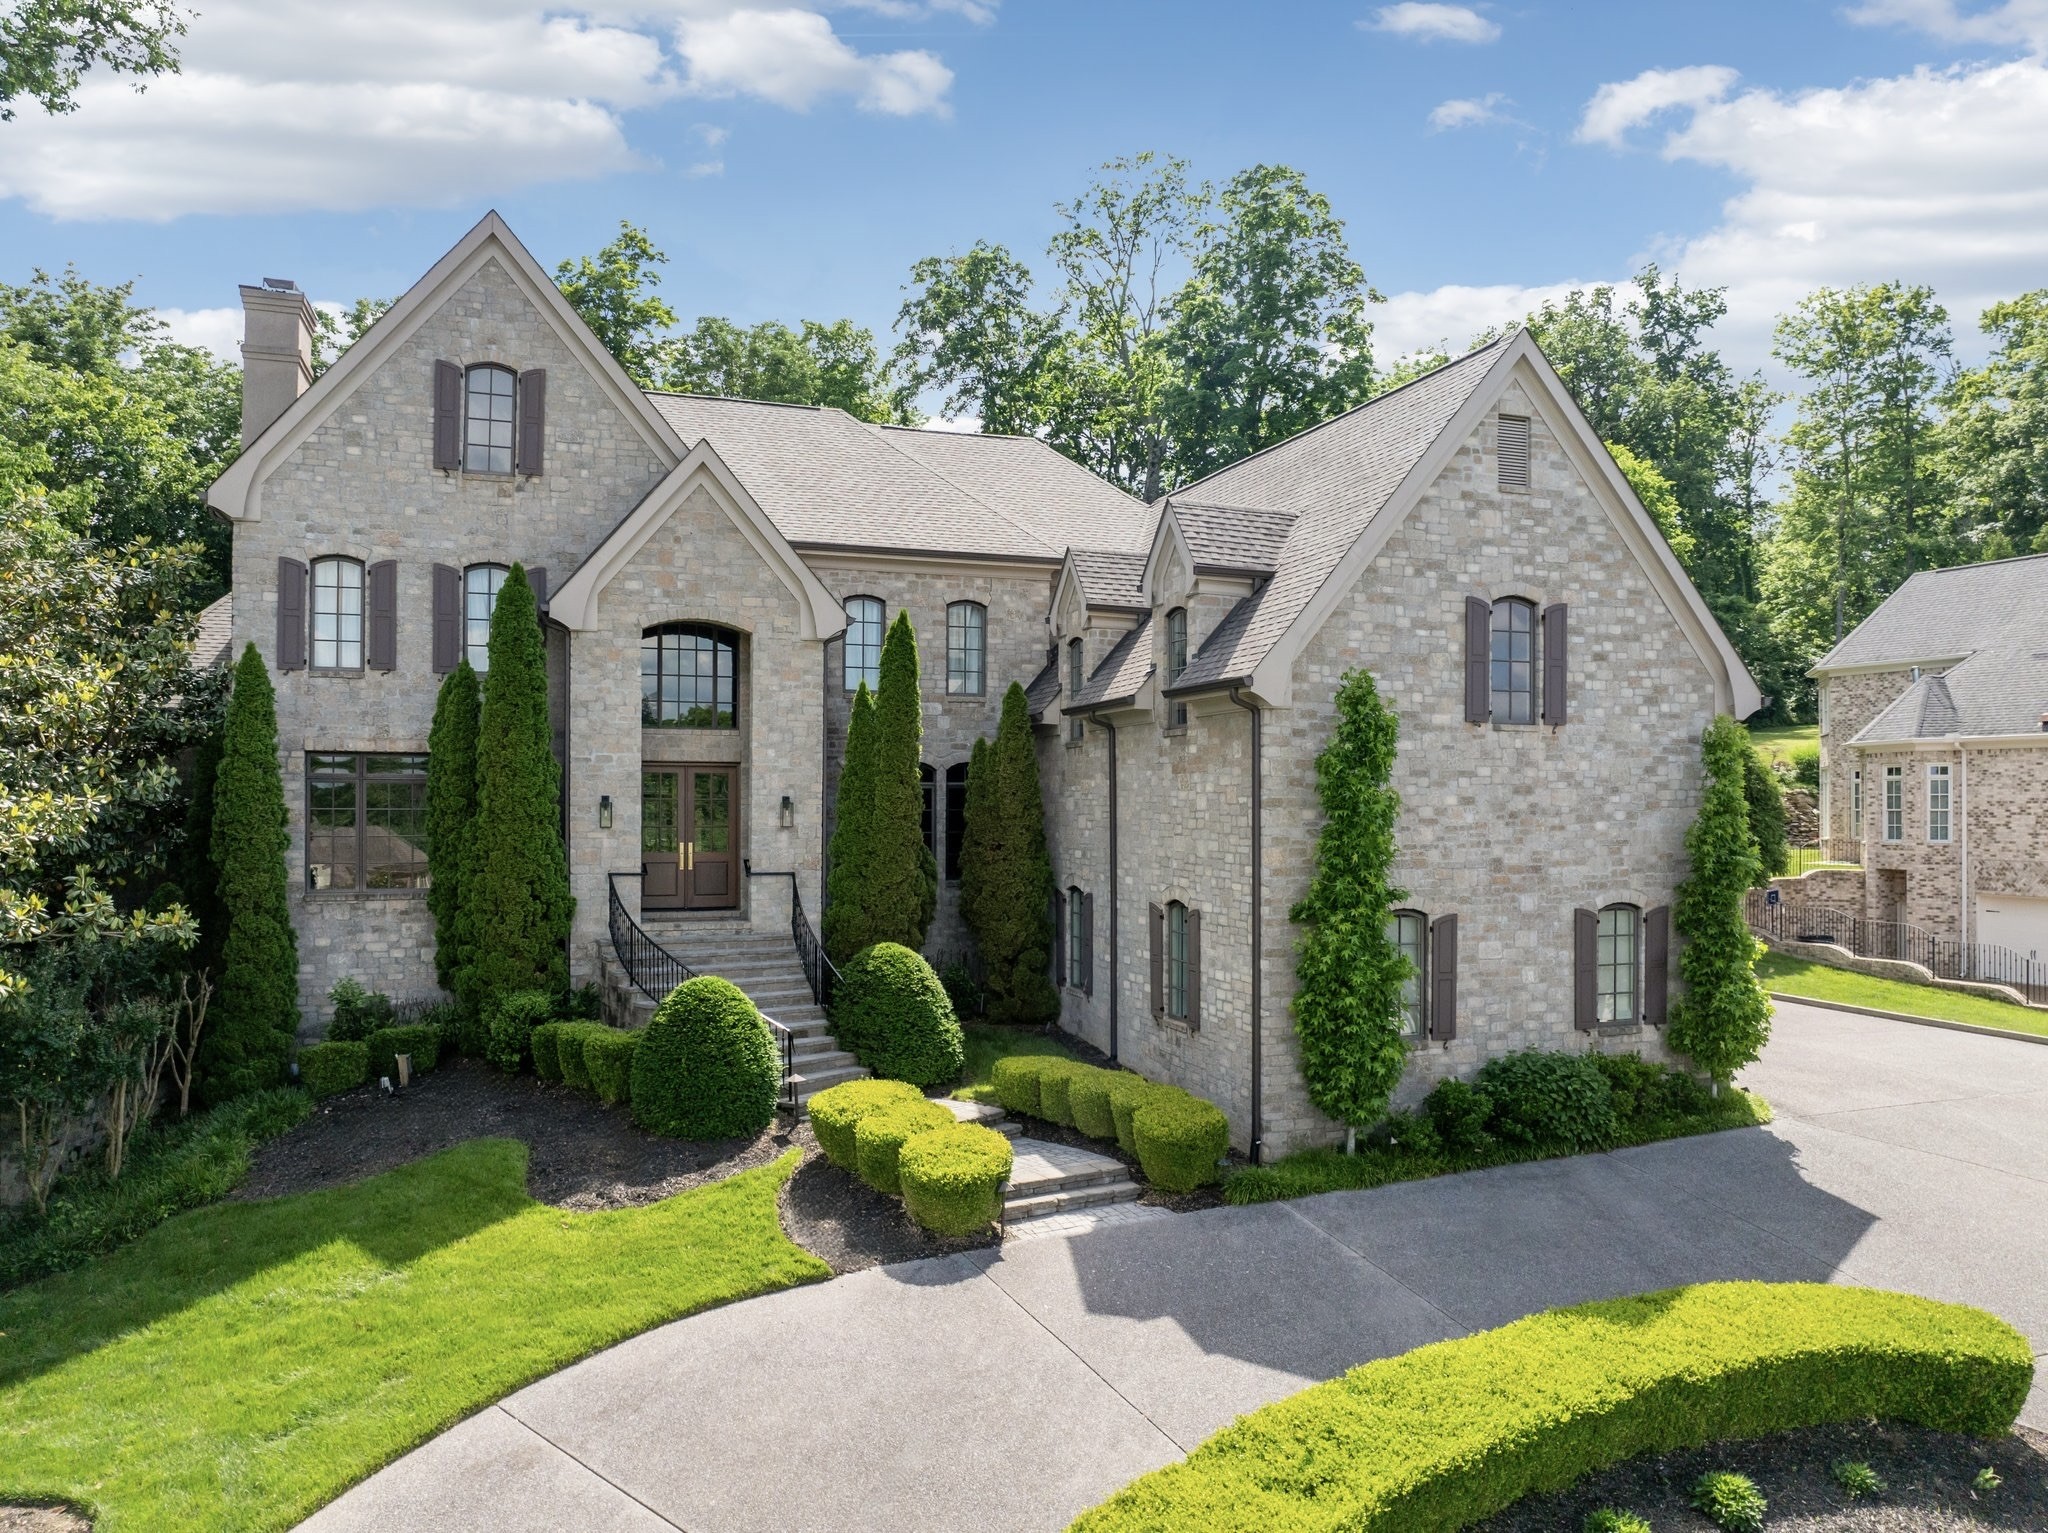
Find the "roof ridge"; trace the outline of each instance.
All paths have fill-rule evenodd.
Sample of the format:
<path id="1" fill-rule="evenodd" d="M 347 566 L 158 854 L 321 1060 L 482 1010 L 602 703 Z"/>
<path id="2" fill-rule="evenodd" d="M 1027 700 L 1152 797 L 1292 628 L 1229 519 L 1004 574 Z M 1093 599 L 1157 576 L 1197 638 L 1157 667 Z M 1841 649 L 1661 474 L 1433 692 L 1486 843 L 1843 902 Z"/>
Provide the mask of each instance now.
<path id="1" fill-rule="evenodd" d="M 751 397 L 701 393 L 684 390 L 642 388 L 641 392 L 651 400 L 662 398 L 675 398 L 748 404 L 787 410 L 805 410 L 817 413 L 832 411 L 843 414 L 848 413 L 835 406 L 757 399 Z"/>
<path id="2" fill-rule="evenodd" d="M 889 450 L 926 473 L 948 485 L 1032 542 L 1050 551 L 1057 557 L 1063 557 L 1063 550 L 1056 549 L 1038 530 L 1024 525 L 944 471 L 883 438 Z M 859 422 L 849 415 L 846 419 L 857 427 L 873 427 L 875 423 Z"/>

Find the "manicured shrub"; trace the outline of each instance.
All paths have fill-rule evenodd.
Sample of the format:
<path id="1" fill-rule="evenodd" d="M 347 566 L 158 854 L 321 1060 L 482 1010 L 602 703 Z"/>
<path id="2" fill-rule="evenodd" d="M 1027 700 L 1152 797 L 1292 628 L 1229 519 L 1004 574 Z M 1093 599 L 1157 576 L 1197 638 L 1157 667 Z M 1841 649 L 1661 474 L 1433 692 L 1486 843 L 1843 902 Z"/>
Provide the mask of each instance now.
<path id="1" fill-rule="evenodd" d="M 1828 1423 L 1874 1418 L 1988 1436 L 2006 1433 L 2027 1398 L 2033 1372 L 2030 1344 L 2009 1325 L 1981 1311 L 1900 1294 L 1816 1284 L 1716 1283 L 1558 1310 L 1370 1364 L 1240 1418 L 1183 1461 L 1143 1477 L 1072 1525 L 1077 1533 L 1114 1533 L 1195 1528 L 1211 1533 L 1403 1533 L 1470 1526 L 1533 1491 L 1560 1489 L 1607 1465 L 1644 1454 Z"/>
<path id="2" fill-rule="evenodd" d="M 436 1025 L 414 1023 L 380 1029 L 366 1040 L 369 1051 L 369 1073 L 372 1079 L 387 1075 L 397 1082 L 396 1056 L 401 1053 L 410 1055 L 412 1075 L 416 1077 L 429 1073 L 437 1067 L 441 1046 L 441 1030 Z"/>
<path id="3" fill-rule="evenodd" d="M 1582 1525 L 1582 1533 L 1653 1533 L 1651 1525 L 1638 1514 L 1615 1508 L 1602 1508 L 1588 1514 Z"/>
<path id="4" fill-rule="evenodd" d="M 1063 1127 L 1075 1127 L 1070 1098 L 1071 1085 L 1078 1074 L 1091 1068 L 1077 1061 L 1054 1057 L 1039 1074 L 1039 1117 Z"/>
<path id="5" fill-rule="evenodd" d="M 545 990 L 524 990 L 503 995 L 493 1002 L 487 1011 L 487 1031 L 484 1049 L 485 1057 L 506 1074 L 517 1073 L 530 1056 L 531 1033 L 535 1027 L 554 1019 L 554 997 Z"/>
<path id="6" fill-rule="evenodd" d="M 654 1132 L 685 1139 L 723 1139 L 755 1136 L 772 1121 L 780 1091 L 780 1061 L 768 1029 L 751 1000 L 727 979 L 701 975 L 676 988 L 657 1008 L 633 1055 L 629 1093 L 634 1120 Z"/>
<path id="7" fill-rule="evenodd" d="M 298 1060 L 301 1082 L 314 1098 L 318 1099 L 361 1086 L 368 1077 L 370 1056 L 368 1043 L 358 1040 L 340 1040 L 307 1045 L 299 1051 Z"/>
<path id="8" fill-rule="evenodd" d="M 1739 1473 L 1728 1471 L 1711 1471 L 1700 1476 L 1693 1486 L 1690 1499 L 1692 1505 L 1725 1533 L 1761 1533 L 1767 1509 L 1766 1500 L 1752 1479 Z"/>
<path id="9" fill-rule="evenodd" d="M 838 1042 L 878 1076 L 928 1087 L 957 1080 L 964 1065 L 964 1037 L 943 986 L 923 956 L 902 945 L 883 941 L 860 951 L 843 968 L 833 994 L 833 1021 Z"/>
<path id="10" fill-rule="evenodd" d="M 1005 1135 L 979 1124 L 954 1123 L 915 1134 L 903 1143 L 897 1159 L 898 1174 L 907 1211 L 919 1225 L 945 1236 L 963 1236 L 987 1227 L 1002 1213 L 1003 1188 L 1012 1170 L 1013 1150 Z"/>
<path id="11" fill-rule="evenodd" d="M 1188 1095 L 1179 1088 L 1133 1076 L 1130 1082 L 1117 1082 L 1110 1089 L 1110 1102 L 1117 1143 L 1128 1154 L 1137 1155 L 1137 1146 L 1134 1119 L 1139 1107 L 1156 1097 L 1174 1098 Z"/>
<path id="12" fill-rule="evenodd" d="M 544 1081 L 559 1082 L 564 1078 L 558 1050 L 561 1034 L 569 1024 L 558 1022 L 546 1022 L 534 1028 L 529 1043 L 536 1075 Z"/>
<path id="13" fill-rule="evenodd" d="M 859 1118 L 854 1131 L 857 1175 L 875 1190 L 891 1194 L 901 1193 L 898 1161 L 902 1145 L 913 1136 L 929 1130 L 948 1127 L 956 1122 L 949 1110 L 935 1102 L 921 1100 L 892 1105 Z"/>
<path id="14" fill-rule="evenodd" d="M 1493 1137 L 1486 1127 L 1495 1105 L 1487 1092 L 1461 1080 L 1447 1079 L 1438 1083 L 1425 1099 L 1424 1108 L 1434 1124 L 1443 1147 L 1452 1154 L 1481 1154 L 1494 1144 Z"/>
<path id="15" fill-rule="evenodd" d="M 557 1061 L 563 1083 L 579 1091 L 590 1091 L 594 1089 L 589 1069 L 589 1046 L 591 1038 L 601 1032 L 612 1031 L 601 1024 L 580 1021 L 561 1024 L 556 1043 Z"/>
<path id="16" fill-rule="evenodd" d="M 821 938 L 832 960 L 843 965 L 877 940 L 878 929 L 866 905 L 871 884 L 866 871 L 873 852 L 876 773 L 879 769 L 879 743 L 875 699 L 864 680 L 859 683 L 850 704 L 848 728 L 834 804 L 834 826 L 828 849 L 826 896 L 821 922 Z"/>
<path id="17" fill-rule="evenodd" d="M 1112 1088 L 1126 1072 L 1108 1069 L 1088 1067 L 1075 1072 L 1069 1079 L 1067 1091 L 1071 1119 L 1075 1128 L 1092 1138 L 1109 1141 L 1115 1139 L 1115 1126 L 1110 1097 Z"/>
<path id="18" fill-rule="evenodd" d="M 1370 1147 L 1383 1148 L 1408 1157 L 1435 1159 L 1442 1157 L 1445 1146 L 1433 1119 L 1425 1109 L 1414 1113 L 1400 1112 L 1390 1113 L 1374 1124 L 1365 1137 L 1365 1141 Z"/>
<path id="19" fill-rule="evenodd" d="M 1618 1131 L 1611 1090 L 1600 1067 L 1587 1056 L 1534 1050 L 1516 1053 L 1489 1061 L 1478 1074 L 1478 1084 L 1494 1101 L 1490 1130 L 1506 1141 L 1534 1146 L 1554 1146 L 1577 1151 L 1597 1148 L 1613 1141 Z"/>
<path id="20" fill-rule="evenodd" d="M 1007 1111 L 1034 1116 L 1040 1116 L 1040 1077 L 1047 1066 L 1060 1057 L 1052 1055 L 1012 1055 L 997 1059 L 992 1068 L 991 1077 L 997 1100 Z"/>
<path id="21" fill-rule="evenodd" d="M 903 1081 L 869 1079 L 844 1082 L 817 1093 L 808 1103 L 809 1120 L 822 1152 L 833 1164 L 850 1173 L 858 1172 L 854 1133 L 857 1124 L 864 1116 L 895 1106 L 924 1100 L 917 1088 Z"/>
<path id="22" fill-rule="evenodd" d="M 329 991 L 330 1018 L 324 1034 L 327 1041 L 365 1041 L 376 1031 L 393 1025 L 395 1013 L 389 995 L 370 991 L 354 978 L 342 978 Z"/>
<path id="23" fill-rule="evenodd" d="M 598 1027 L 596 1031 L 583 1034 L 580 1052 L 591 1089 L 603 1104 L 612 1105 L 629 1099 L 633 1059 L 642 1036 L 642 1031 Z"/>
<path id="24" fill-rule="evenodd" d="M 920 774 L 923 708 L 920 696 L 917 640 L 908 612 L 899 610 L 887 633 L 880 656 L 875 719 L 876 731 L 873 817 L 870 823 L 871 855 L 862 867 L 867 886 L 863 901 L 871 924 L 870 942 L 896 942 L 914 951 L 921 948 L 936 904 L 937 866 L 922 834 L 923 790 Z"/>
<path id="25" fill-rule="evenodd" d="M 1184 1192 L 1220 1180 L 1219 1161 L 1228 1153 L 1229 1124 L 1222 1111 L 1210 1103 L 1184 1093 L 1155 1093 L 1142 1100 L 1133 1117 L 1136 1154 L 1148 1180 L 1165 1191 Z"/>

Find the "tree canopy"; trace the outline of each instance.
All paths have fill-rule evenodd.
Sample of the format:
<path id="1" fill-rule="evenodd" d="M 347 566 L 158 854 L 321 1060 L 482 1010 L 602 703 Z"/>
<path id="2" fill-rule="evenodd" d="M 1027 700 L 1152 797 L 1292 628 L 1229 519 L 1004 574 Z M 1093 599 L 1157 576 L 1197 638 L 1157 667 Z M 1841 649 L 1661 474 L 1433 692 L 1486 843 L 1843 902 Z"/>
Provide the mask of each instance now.
<path id="1" fill-rule="evenodd" d="M 186 14 L 167 0 L 18 0 L 0 12 L 0 123 L 14 119 L 17 101 L 28 101 L 49 114 L 64 114 L 77 110 L 76 92 L 86 73 L 95 69 L 134 77 L 136 90 L 143 90 L 149 78 L 179 69 L 175 40 L 186 33 Z"/>

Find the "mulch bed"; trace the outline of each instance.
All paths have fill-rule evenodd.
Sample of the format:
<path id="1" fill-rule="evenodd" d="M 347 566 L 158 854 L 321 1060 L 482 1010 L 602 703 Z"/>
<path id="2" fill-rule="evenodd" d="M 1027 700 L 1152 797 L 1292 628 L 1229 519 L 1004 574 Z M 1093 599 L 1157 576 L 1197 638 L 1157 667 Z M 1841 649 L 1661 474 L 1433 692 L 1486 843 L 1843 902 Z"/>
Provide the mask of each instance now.
<path id="1" fill-rule="evenodd" d="M 1474 1533 L 1580 1533 L 1586 1514 L 1604 1506 L 1634 1512 L 1660 1533 L 1718 1533 L 1716 1527 L 1689 1505 L 1690 1488 L 1702 1472 L 1736 1470 L 1754 1480 L 1768 1502 L 1766 1533 L 2035 1533 L 2048 1528 L 2048 1437 L 2025 1428 L 1993 1441 L 1894 1424 L 1864 1423 L 1802 1429 L 1748 1442 L 1734 1442 L 1636 1459 L 1590 1476 L 1564 1492 L 1530 1497 L 1477 1526 Z M 1834 1482 L 1829 1467 L 1840 1460 L 1867 1462 L 1887 1484 L 1883 1494 L 1851 1500 Z M 1994 1467 L 2004 1484 L 1981 1496 L 1971 1488 L 1980 1469 Z"/>

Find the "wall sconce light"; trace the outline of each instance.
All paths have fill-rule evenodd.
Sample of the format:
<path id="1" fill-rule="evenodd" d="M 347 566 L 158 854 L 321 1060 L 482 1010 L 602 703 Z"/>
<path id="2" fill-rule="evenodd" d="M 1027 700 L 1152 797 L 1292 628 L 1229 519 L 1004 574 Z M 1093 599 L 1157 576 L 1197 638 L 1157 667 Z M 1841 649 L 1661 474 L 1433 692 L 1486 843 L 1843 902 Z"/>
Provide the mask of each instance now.
<path id="1" fill-rule="evenodd" d="M 782 828 L 794 828 L 794 806 L 792 796 L 784 794 L 780 802 L 780 823 Z"/>
<path id="2" fill-rule="evenodd" d="M 613 807 L 610 795 L 601 795 L 598 808 L 598 824 L 600 829 L 611 830 L 613 823 Z"/>

